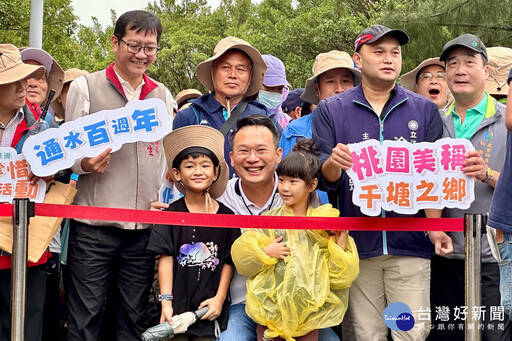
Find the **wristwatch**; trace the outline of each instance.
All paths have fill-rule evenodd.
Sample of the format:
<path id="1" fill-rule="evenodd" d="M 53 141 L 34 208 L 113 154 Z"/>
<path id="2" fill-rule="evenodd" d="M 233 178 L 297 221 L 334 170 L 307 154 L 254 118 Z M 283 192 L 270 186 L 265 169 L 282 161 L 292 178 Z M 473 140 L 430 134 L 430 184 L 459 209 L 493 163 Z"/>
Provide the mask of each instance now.
<path id="1" fill-rule="evenodd" d="M 489 166 L 487 169 L 487 178 L 484 182 L 483 180 L 482 183 L 487 184 L 488 184 L 495 179 L 495 174 L 496 174 L 494 170 L 492 170 Z"/>
<path id="2" fill-rule="evenodd" d="M 158 296 L 158 300 L 159 302 L 164 301 L 172 301 L 173 299 L 173 295 L 168 293 L 164 294 L 159 294 Z"/>

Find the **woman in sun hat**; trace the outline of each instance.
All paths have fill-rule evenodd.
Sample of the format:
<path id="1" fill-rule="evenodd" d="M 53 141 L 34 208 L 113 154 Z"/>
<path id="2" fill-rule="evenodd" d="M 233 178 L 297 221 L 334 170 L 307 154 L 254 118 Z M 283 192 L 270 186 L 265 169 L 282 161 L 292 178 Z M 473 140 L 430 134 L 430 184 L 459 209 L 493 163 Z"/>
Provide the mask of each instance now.
<path id="1" fill-rule="evenodd" d="M 37 78 L 33 77 L 28 79 L 28 89 L 27 98 L 29 102 L 41 106 L 45 104 L 51 90 L 56 91 L 52 99 L 56 99 L 60 94 L 63 86 L 64 75 L 64 71 L 54 58 L 47 52 L 38 48 L 29 47 L 20 49 L 22 61 L 26 64 L 41 65 L 45 67 L 46 71 L 41 77 Z"/>
<path id="2" fill-rule="evenodd" d="M 39 107 L 33 108 L 28 106 L 26 101 L 27 87 L 27 78 L 36 77 L 41 77 L 45 71 L 44 66 L 29 65 L 22 62 L 18 48 L 10 44 L 0 44 L 0 145 L 4 147 L 12 147 L 20 151 L 27 136 L 29 126 L 26 121 L 35 122 L 39 117 Z M 24 340 L 41 340 L 43 321 L 43 308 L 45 296 L 45 286 L 46 264 L 49 254 L 47 250 L 36 263 L 28 262 L 26 281 L 26 287 L 27 299 L 25 307 Z M 0 249 L 0 340 L 10 340 L 11 334 L 10 294 L 11 278 L 11 255 Z"/>

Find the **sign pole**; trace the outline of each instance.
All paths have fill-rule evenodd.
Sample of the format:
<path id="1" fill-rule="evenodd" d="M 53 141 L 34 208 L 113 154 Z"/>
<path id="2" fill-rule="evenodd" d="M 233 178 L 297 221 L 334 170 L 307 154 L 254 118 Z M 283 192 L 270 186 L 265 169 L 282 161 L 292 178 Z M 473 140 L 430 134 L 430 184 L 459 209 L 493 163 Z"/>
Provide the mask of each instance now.
<path id="1" fill-rule="evenodd" d="M 478 327 L 480 320 L 472 318 L 472 311 L 473 307 L 481 307 L 481 241 L 484 218 L 483 214 L 465 214 L 464 218 L 465 240 L 465 304 L 468 310 L 465 321 L 465 341 L 476 341 L 481 340 L 481 331 Z"/>
<path id="2" fill-rule="evenodd" d="M 30 202 L 28 198 L 18 198 L 13 200 L 13 237 L 12 258 L 11 281 L 11 341 L 24 341 L 24 335 L 25 305 L 26 291 L 27 260 L 28 256 L 28 227 L 30 216 L 29 212 L 30 206 Z"/>

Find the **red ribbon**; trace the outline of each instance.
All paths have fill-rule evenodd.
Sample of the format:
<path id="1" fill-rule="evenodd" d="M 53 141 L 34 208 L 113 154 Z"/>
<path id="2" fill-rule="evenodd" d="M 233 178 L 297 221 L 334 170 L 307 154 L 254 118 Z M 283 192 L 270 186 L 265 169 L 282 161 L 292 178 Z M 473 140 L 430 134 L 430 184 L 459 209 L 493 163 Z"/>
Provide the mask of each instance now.
<path id="1" fill-rule="evenodd" d="M 341 218 L 266 216 L 253 216 L 191 213 L 141 210 L 113 208 L 49 204 L 35 204 L 35 214 L 39 216 L 111 221 L 190 226 L 241 228 L 269 228 L 323 230 L 389 231 L 446 231 L 459 232 L 463 231 L 463 219 L 459 218 L 387 218 L 373 217 Z M 0 205 L 0 216 L 12 216 L 12 208 L 11 204 Z"/>

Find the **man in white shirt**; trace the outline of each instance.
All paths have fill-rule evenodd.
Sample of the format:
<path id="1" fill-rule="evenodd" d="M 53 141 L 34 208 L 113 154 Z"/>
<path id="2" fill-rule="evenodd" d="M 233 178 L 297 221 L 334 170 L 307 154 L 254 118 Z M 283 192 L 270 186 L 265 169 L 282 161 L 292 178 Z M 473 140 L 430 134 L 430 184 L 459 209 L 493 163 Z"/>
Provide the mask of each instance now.
<path id="1" fill-rule="evenodd" d="M 245 215 L 259 215 L 263 212 L 284 205 L 277 189 L 278 178 L 275 172 L 276 166 L 281 160 L 282 150 L 279 146 L 279 133 L 274 123 L 268 117 L 261 115 L 252 115 L 240 119 L 237 123 L 237 128 L 230 139 L 231 149 L 230 155 L 231 164 L 239 178 L 229 180 L 224 194 L 217 199 L 233 210 L 234 214 Z M 236 271 L 230 286 L 231 303 L 227 329 L 221 333 L 220 341 L 256 341 L 256 323 L 252 321 L 245 311 L 246 284 L 247 278 Z M 327 328 L 319 331 L 319 340 L 331 341 L 340 340 L 331 329 Z"/>
<path id="2" fill-rule="evenodd" d="M 113 283 L 116 296 L 111 298 L 115 303 L 115 322 L 116 340 L 139 340 L 146 326 L 143 321 L 154 272 L 154 256 L 145 250 L 150 232 L 148 224 L 95 221 L 82 219 L 72 221 L 68 255 L 68 340 L 99 340 L 104 305 L 109 283 Z M 76 79 L 70 85 L 66 106 L 66 121 L 71 121 L 98 111 L 123 107 L 131 100 L 142 100 L 150 98 L 159 98 L 165 101 L 168 112 L 171 117 L 174 100 L 164 85 L 149 78 L 145 73 L 156 57 L 162 28 L 159 18 L 146 11 L 137 10 L 125 13 L 118 18 L 111 41 L 116 60 L 106 69 Z M 114 207 L 146 210 L 157 197 L 157 192 L 161 185 L 161 175 L 165 166 L 163 147 L 159 141 L 128 143 L 112 154 L 110 147 L 95 157 L 79 159 L 72 168 L 73 172 L 80 175 L 77 187 L 78 193 L 75 199 L 75 204 L 87 206 Z"/>

